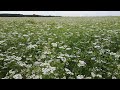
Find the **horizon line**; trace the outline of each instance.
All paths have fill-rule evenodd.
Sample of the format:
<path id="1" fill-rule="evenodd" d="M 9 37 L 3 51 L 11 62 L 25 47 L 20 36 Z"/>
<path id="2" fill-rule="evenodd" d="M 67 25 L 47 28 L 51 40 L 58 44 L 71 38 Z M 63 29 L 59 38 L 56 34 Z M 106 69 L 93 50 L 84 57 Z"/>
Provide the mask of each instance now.
<path id="1" fill-rule="evenodd" d="M 1 14 L 14 14 L 27 15 L 35 15 L 48 16 L 55 16 L 68 17 L 98 17 L 111 16 L 120 16 L 120 15 L 80 15 L 78 16 L 79 15 L 74 16 L 76 15 L 72 16 L 64 15 L 49 15 L 51 14 L 47 15 L 37 14 L 32 13 L 34 14 L 29 14 L 17 13 L 0 13 Z"/>

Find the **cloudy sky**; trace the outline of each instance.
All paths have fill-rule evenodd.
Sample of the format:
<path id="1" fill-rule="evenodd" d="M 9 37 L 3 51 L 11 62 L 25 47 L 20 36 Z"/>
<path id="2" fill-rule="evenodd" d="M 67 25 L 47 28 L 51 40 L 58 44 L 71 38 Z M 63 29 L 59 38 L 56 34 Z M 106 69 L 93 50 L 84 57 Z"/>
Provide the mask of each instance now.
<path id="1" fill-rule="evenodd" d="M 19 14 L 27 14 L 25 15 L 29 14 L 33 14 L 44 15 L 50 15 L 63 16 L 120 16 L 120 11 L 0 11 L 0 15 L 2 13 L 6 13 Z"/>

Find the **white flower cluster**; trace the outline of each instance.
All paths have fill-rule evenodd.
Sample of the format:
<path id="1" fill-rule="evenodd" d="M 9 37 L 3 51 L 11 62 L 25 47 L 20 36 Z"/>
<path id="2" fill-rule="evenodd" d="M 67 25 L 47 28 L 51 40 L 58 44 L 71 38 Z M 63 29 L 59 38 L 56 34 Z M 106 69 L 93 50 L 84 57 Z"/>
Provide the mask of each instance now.
<path id="1" fill-rule="evenodd" d="M 75 78 L 80 79 L 84 79 L 84 76 L 83 75 L 79 75 Z"/>
<path id="2" fill-rule="evenodd" d="M 21 74 L 16 74 L 12 77 L 15 79 L 22 79 L 23 78 Z"/>
<path id="3" fill-rule="evenodd" d="M 74 75 L 74 73 L 72 73 L 69 69 L 65 68 L 65 70 L 67 74 Z"/>
<path id="4" fill-rule="evenodd" d="M 33 45 L 31 44 L 27 46 L 27 50 L 28 49 L 36 48 L 38 46 L 35 44 Z"/>
<path id="5" fill-rule="evenodd" d="M 22 58 L 14 55 L 12 56 L 5 56 L 8 58 L 5 60 L 15 60 L 19 61 L 23 59 Z"/>
<path id="6" fill-rule="evenodd" d="M 54 47 L 57 47 L 57 43 L 52 43 L 50 44 Z"/>
<path id="7" fill-rule="evenodd" d="M 87 64 L 85 62 L 80 60 L 78 64 L 77 63 L 78 67 L 85 66 Z"/>

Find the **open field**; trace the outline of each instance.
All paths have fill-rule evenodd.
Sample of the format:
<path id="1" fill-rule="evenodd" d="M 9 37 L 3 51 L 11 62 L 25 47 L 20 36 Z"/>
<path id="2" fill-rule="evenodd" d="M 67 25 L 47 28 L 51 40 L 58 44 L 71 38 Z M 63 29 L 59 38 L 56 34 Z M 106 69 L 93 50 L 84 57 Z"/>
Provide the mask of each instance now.
<path id="1" fill-rule="evenodd" d="M 11 18 L 7 17 L 0 17 L 0 79 L 120 79 L 120 17 L 41 17 L 31 18 L 23 17 L 19 18 L 15 17 Z"/>

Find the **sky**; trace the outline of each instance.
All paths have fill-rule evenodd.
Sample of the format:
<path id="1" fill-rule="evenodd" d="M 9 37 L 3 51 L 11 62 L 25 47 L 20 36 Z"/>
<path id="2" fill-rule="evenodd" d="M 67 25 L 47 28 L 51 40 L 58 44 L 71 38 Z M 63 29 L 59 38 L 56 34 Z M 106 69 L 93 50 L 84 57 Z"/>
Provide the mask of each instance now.
<path id="1" fill-rule="evenodd" d="M 23 14 L 27 15 L 31 14 L 44 15 L 49 15 L 62 16 L 120 16 L 120 11 L 0 11 L 0 14 L 3 13 L 19 14 Z"/>

